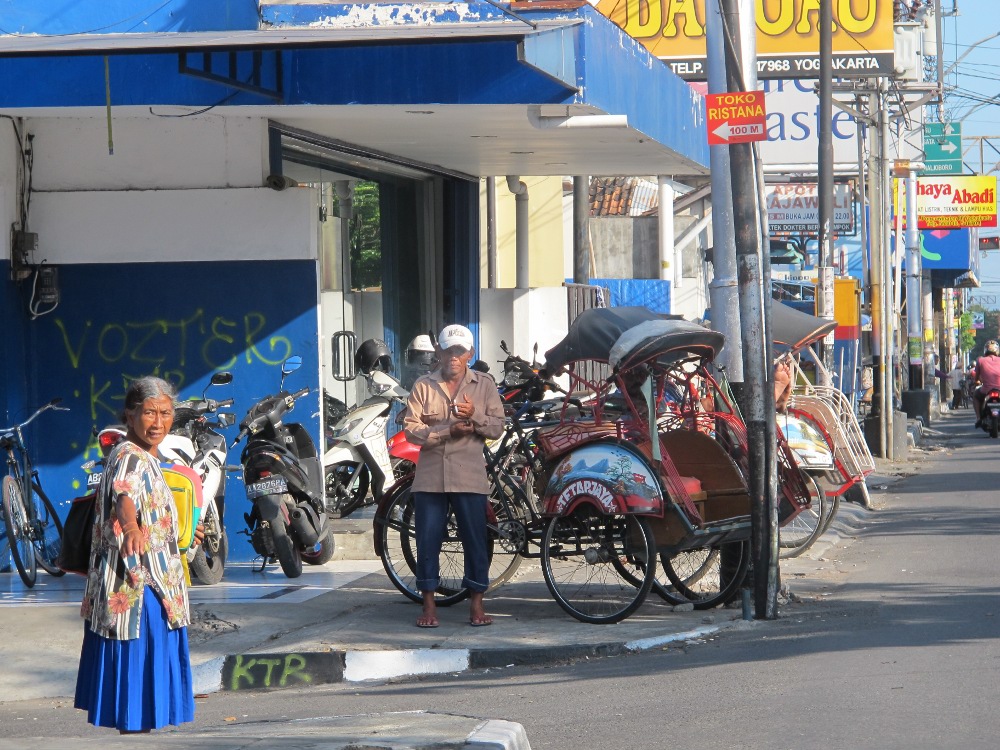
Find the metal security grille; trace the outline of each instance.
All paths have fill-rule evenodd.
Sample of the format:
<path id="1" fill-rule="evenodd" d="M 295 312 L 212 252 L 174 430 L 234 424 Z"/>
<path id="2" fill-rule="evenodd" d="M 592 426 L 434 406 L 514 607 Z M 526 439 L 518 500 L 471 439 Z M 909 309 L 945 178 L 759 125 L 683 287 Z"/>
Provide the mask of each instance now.
<path id="1" fill-rule="evenodd" d="M 610 292 L 609 288 L 585 284 L 563 283 L 567 290 L 567 326 L 572 325 L 573 321 L 585 310 L 595 308 L 606 308 L 610 306 Z M 595 382 L 606 379 L 610 374 L 610 369 L 608 365 L 590 360 L 576 363 L 577 373 L 588 382 Z"/>

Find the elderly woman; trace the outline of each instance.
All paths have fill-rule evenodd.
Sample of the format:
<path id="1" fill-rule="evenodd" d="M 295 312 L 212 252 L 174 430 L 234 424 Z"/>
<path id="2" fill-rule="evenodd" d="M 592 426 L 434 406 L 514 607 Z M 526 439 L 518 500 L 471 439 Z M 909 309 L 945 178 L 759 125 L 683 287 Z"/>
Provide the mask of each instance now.
<path id="1" fill-rule="evenodd" d="M 186 627 L 190 621 L 187 586 L 177 541 L 178 530 L 174 498 L 161 472 L 157 448 L 172 428 L 174 388 L 161 378 L 145 377 L 133 382 L 125 395 L 126 436 L 107 457 L 96 505 L 95 535 L 81 613 L 86 622 L 74 706 L 88 712 L 88 721 L 94 725 L 119 729 L 121 733 L 146 732 L 169 724 L 177 725 L 194 720 L 194 696 Z"/>

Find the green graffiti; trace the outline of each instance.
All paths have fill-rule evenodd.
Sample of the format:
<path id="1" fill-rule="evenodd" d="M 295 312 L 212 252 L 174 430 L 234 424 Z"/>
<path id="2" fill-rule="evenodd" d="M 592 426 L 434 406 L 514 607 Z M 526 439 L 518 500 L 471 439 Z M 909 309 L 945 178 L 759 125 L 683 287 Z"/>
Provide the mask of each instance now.
<path id="1" fill-rule="evenodd" d="M 220 342 L 231 347 L 235 341 L 235 337 L 220 331 L 220 326 L 225 326 L 236 328 L 238 324 L 234 321 L 229 321 L 217 316 L 210 327 L 212 336 L 207 339 L 202 347 L 202 357 L 204 361 L 211 364 L 218 369 L 228 369 L 233 367 L 237 360 L 236 355 L 232 355 L 228 360 L 221 362 L 216 362 L 209 354 L 209 348 L 218 342 Z"/>
<path id="2" fill-rule="evenodd" d="M 229 690 L 237 690 L 257 687 L 266 688 L 287 686 L 291 679 L 305 683 L 312 683 L 312 676 L 305 672 L 308 665 L 304 655 L 292 653 L 279 657 L 246 657 L 242 655 L 236 656 L 229 678 Z"/>
<path id="3" fill-rule="evenodd" d="M 293 677 L 301 682 L 310 683 L 312 680 L 311 676 L 303 671 L 306 667 L 306 661 L 303 656 L 296 654 L 290 654 L 285 657 L 285 662 L 281 677 L 278 684 L 283 687 L 287 685 L 289 678 Z"/>
<path id="4" fill-rule="evenodd" d="M 69 336 L 65 326 L 62 320 L 57 318 L 55 324 L 61 333 L 71 365 L 73 369 L 79 369 L 80 361 L 89 330 L 92 325 L 90 321 L 86 321 L 84 325 L 84 332 L 80 339 L 78 346 L 74 349 L 69 340 Z"/>
<path id="5" fill-rule="evenodd" d="M 244 656 L 238 655 L 232 670 L 230 684 L 230 690 L 239 690 L 241 686 L 241 681 L 245 679 L 248 687 L 253 687 L 255 684 L 254 674 L 250 671 L 256 664 L 256 659 L 250 659 L 244 662 Z"/>
<path id="6" fill-rule="evenodd" d="M 157 319 L 146 321 L 110 321 L 103 324 L 94 341 L 90 335 L 96 324 L 91 320 L 83 321 L 74 337 L 65 319 L 55 319 L 70 366 L 75 370 L 85 367 L 88 354 L 105 365 L 127 361 L 152 366 L 142 374 L 154 371 L 162 375 L 166 364 L 170 363 L 172 374 L 185 373 L 189 365 L 188 348 L 193 342 L 198 348 L 202 360 L 198 364 L 216 370 L 231 369 L 237 362 L 241 351 L 249 365 L 256 361 L 269 365 L 279 364 L 292 353 L 291 341 L 285 336 L 278 335 L 266 336 L 267 320 L 264 314 L 253 311 L 245 314 L 241 322 L 218 315 L 208 321 L 200 307 L 189 317 L 177 320 Z"/>
<path id="7" fill-rule="evenodd" d="M 246 353 L 247 362 L 251 363 L 251 352 L 255 355 L 265 364 L 276 365 L 282 363 L 292 352 L 291 342 L 285 337 L 281 336 L 272 336 L 268 341 L 272 355 L 279 347 L 284 351 L 275 359 L 268 359 L 258 349 L 256 342 L 256 336 L 262 331 L 266 324 L 266 319 L 259 313 L 249 313 L 244 317 Z"/>

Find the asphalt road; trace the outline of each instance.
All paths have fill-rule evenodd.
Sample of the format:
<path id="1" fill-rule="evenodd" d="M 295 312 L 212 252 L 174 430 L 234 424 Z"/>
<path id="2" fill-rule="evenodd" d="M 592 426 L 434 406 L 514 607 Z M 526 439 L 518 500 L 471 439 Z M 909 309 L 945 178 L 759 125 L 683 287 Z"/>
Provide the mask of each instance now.
<path id="1" fill-rule="evenodd" d="M 199 701 L 197 727 L 348 714 L 422 709 L 523 723 L 533 748 L 821 748 L 994 748 L 1000 745 L 1000 710 L 996 709 L 1000 647 L 997 638 L 999 614 L 997 533 L 1000 522 L 995 460 L 1000 454 L 1000 442 L 972 430 L 966 413 L 933 424 L 944 436 L 932 442 L 920 460 L 919 472 L 893 484 L 866 529 L 846 547 L 830 547 L 818 558 L 784 565 L 783 576 L 794 597 L 782 605 L 780 620 L 724 633 L 713 639 L 633 655 L 535 668 L 518 668 L 370 685 L 344 683 L 310 691 L 213 695 Z M 0 726 L 13 734 L 73 738 L 87 729 L 65 700 L 0 704 Z"/>

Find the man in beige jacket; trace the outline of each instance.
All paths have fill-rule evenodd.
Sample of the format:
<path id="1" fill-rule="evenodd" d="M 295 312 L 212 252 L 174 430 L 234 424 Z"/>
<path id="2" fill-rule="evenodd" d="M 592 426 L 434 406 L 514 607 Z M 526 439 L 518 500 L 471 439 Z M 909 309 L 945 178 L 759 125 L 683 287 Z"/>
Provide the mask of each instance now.
<path id="1" fill-rule="evenodd" d="M 417 585 L 423 596 L 423 611 L 416 623 L 418 627 L 437 627 L 439 623 L 434 595 L 439 585 L 439 557 L 449 509 L 454 512 L 465 556 L 463 586 L 471 590 L 470 626 L 489 626 L 493 621 L 484 611 L 483 596 L 489 585 L 487 503 L 490 490 L 483 452 L 485 440 L 498 438 L 504 430 L 504 410 L 495 383 L 489 376 L 468 368 L 474 356 L 473 336 L 467 327 L 449 324 L 442 331 L 438 340 L 440 368 L 416 380 L 408 400 L 404 427 L 408 440 L 422 446 L 412 488 L 414 498 L 417 553 Z"/>

